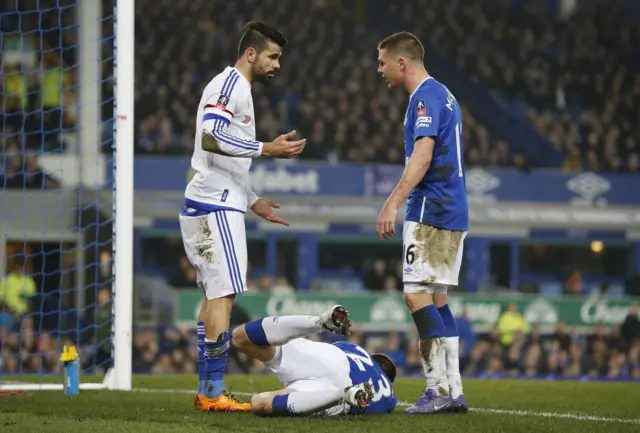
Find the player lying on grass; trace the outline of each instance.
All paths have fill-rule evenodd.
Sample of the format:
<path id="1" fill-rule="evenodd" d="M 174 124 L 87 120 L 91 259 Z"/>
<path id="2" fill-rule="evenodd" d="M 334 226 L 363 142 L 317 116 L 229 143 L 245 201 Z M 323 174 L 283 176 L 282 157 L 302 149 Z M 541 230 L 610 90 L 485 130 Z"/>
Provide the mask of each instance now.
<path id="1" fill-rule="evenodd" d="M 255 395 L 251 401 L 253 414 L 266 416 L 318 415 L 331 416 L 349 414 L 376 414 L 393 412 L 397 402 L 392 385 L 396 375 L 396 367 L 390 358 L 383 354 L 370 354 L 360 346 L 346 342 L 329 343 L 317 342 L 302 338 L 325 330 L 342 335 L 348 335 L 351 324 L 346 308 L 338 305 L 318 316 L 306 316 L 298 315 L 263 318 L 235 328 L 232 333 L 232 345 L 239 351 L 254 359 L 263 361 L 285 387 L 281 390 Z"/>

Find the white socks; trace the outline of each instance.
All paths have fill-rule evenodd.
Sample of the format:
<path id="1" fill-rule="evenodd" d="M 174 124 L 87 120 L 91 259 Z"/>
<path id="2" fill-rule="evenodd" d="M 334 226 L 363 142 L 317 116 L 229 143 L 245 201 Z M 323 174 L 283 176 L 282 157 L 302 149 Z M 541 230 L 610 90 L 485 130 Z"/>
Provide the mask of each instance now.
<path id="1" fill-rule="evenodd" d="M 427 389 L 433 389 L 438 395 L 445 396 L 449 395 L 449 386 L 447 380 L 445 338 L 432 338 L 434 339 L 421 340 L 419 344 L 423 368 L 427 383 Z"/>
<path id="2" fill-rule="evenodd" d="M 450 337 L 445 339 L 446 365 L 446 375 L 448 379 L 450 394 L 453 399 L 458 398 L 463 393 L 461 377 L 459 367 L 459 337 Z"/>
<path id="3" fill-rule="evenodd" d="M 282 345 L 294 339 L 299 338 L 318 333 L 322 331 L 321 320 L 319 316 L 308 316 L 296 315 L 294 316 L 283 316 L 267 317 L 262 320 L 261 324 L 268 343 L 273 346 Z"/>
<path id="4" fill-rule="evenodd" d="M 338 389 L 333 390 L 324 390 L 321 392 L 308 392 L 298 391 L 290 393 L 287 400 L 287 409 L 289 413 L 300 415 L 311 415 L 334 406 L 344 397 L 344 390 Z"/>

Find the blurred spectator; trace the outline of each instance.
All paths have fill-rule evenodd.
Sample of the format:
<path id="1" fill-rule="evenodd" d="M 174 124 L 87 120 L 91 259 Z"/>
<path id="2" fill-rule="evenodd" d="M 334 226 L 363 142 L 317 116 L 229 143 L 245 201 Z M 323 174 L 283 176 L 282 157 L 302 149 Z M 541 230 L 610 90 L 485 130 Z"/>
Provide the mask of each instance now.
<path id="1" fill-rule="evenodd" d="M 255 287 L 252 279 L 247 282 L 248 291 L 255 291 L 263 293 L 280 294 L 287 294 L 296 292 L 294 288 L 285 276 L 278 276 L 275 280 L 267 274 L 263 274 L 258 277 Z"/>
<path id="2" fill-rule="evenodd" d="M 388 274 L 387 268 L 387 264 L 384 259 L 376 259 L 373 263 L 371 269 L 367 273 L 364 280 L 366 288 L 370 290 L 377 291 L 385 289 L 385 281 Z"/>
<path id="3" fill-rule="evenodd" d="M 401 339 L 399 333 L 395 331 L 390 331 L 387 336 L 386 343 L 381 349 L 382 353 L 383 353 L 390 357 L 398 367 L 404 367 L 406 363 L 406 354 L 401 345 Z"/>
<path id="4" fill-rule="evenodd" d="M 191 264 L 186 256 L 187 255 L 182 255 L 178 261 L 177 268 L 169 278 L 169 284 L 175 287 L 180 288 L 193 288 L 197 287 L 197 271 Z"/>
<path id="5" fill-rule="evenodd" d="M 273 282 L 272 278 L 268 275 L 267 274 L 263 274 L 258 278 L 257 283 L 257 289 L 259 292 L 268 293 L 270 292 L 272 287 L 273 287 Z"/>
<path id="6" fill-rule="evenodd" d="M 36 285 L 34 280 L 27 271 L 26 267 L 26 263 L 24 255 L 16 255 L 7 260 L 7 274 L 0 279 L 0 313 L 21 316 L 30 313 L 30 298 L 36 294 Z"/>
<path id="7" fill-rule="evenodd" d="M 294 287 L 290 284 L 286 277 L 281 276 L 277 278 L 275 283 L 271 289 L 271 293 L 276 294 L 289 294 L 295 291 Z"/>
<path id="8" fill-rule="evenodd" d="M 95 320 L 95 329 L 93 339 L 93 344 L 94 350 L 93 354 L 84 359 L 84 368 L 93 367 L 97 367 L 104 371 L 112 365 L 112 346 L 111 342 L 113 314 L 112 295 L 112 290 L 108 287 L 103 287 L 98 292 Z"/>
<path id="9" fill-rule="evenodd" d="M 627 295 L 632 296 L 640 296 L 640 270 L 635 270 L 633 274 L 628 278 L 625 284 L 625 291 Z"/>
<path id="10" fill-rule="evenodd" d="M 396 293 L 400 291 L 402 291 L 402 287 L 398 284 L 398 280 L 396 276 L 392 275 L 387 275 L 384 280 L 383 287 L 384 291 L 388 293 Z"/>
<path id="11" fill-rule="evenodd" d="M 7 141 L 4 145 L 6 150 L 4 161 L 4 167 L 0 167 L 0 184 L 5 188 L 46 189 L 50 189 L 59 187 L 59 182 L 43 171 L 39 164 L 35 154 L 31 151 L 25 152 L 17 142 L 21 136 L 10 138 L 11 134 L 9 132 Z"/>
<path id="12" fill-rule="evenodd" d="M 640 341 L 640 319 L 638 315 L 638 307 L 635 305 L 631 305 L 629 309 L 628 313 L 624 321 L 621 326 L 621 332 L 622 336 L 626 342 L 630 345 L 632 345 L 639 341 Z"/>
<path id="13" fill-rule="evenodd" d="M 517 310 L 517 305 L 514 303 L 510 303 L 507 307 L 506 311 L 504 311 L 498 320 L 496 327 L 500 335 L 500 342 L 504 345 L 508 345 L 513 341 L 514 335 L 517 331 L 526 334 L 529 332 L 529 327 L 523 316 Z"/>
<path id="14" fill-rule="evenodd" d="M 564 286 L 564 293 L 568 295 L 580 295 L 584 293 L 584 285 L 582 277 L 578 270 L 573 270 L 567 279 Z"/>
<path id="15" fill-rule="evenodd" d="M 534 345 L 538 345 L 542 346 L 544 342 L 541 334 L 539 324 L 534 324 L 530 327 L 530 331 L 525 340 L 524 335 L 524 330 L 520 329 L 515 332 L 513 337 L 512 344 L 520 346 L 522 342 L 526 342 L 526 346 L 530 347 Z"/>
<path id="16" fill-rule="evenodd" d="M 628 346 L 626 341 L 621 334 L 621 330 L 620 326 L 612 326 L 609 332 L 608 340 L 607 341 L 608 345 L 608 349 L 614 352 L 626 352 Z"/>
<path id="17" fill-rule="evenodd" d="M 554 332 L 552 336 L 553 340 L 557 341 L 561 350 L 568 351 L 571 344 L 571 336 L 565 332 L 564 325 L 563 321 L 557 321 Z"/>
<path id="18" fill-rule="evenodd" d="M 587 336 L 586 347 L 587 345 L 587 353 L 591 354 L 595 351 L 596 346 L 602 344 L 605 348 L 607 345 L 607 338 L 605 334 L 604 326 L 599 322 L 594 328 L 592 333 Z"/>
<path id="19" fill-rule="evenodd" d="M 463 314 L 455 319 L 459 335 L 459 354 L 462 359 L 466 358 L 474 347 L 477 340 L 477 336 L 473 329 L 471 323 L 468 319 L 466 311 L 464 311 Z"/>

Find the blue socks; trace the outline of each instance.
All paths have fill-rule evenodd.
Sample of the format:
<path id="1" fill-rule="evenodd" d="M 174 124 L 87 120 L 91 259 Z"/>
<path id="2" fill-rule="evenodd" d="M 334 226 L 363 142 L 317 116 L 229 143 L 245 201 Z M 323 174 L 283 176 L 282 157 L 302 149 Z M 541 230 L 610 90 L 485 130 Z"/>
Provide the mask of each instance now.
<path id="1" fill-rule="evenodd" d="M 270 345 L 266 335 L 266 333 L 262 323 L 264 319 L 259 319 L 245 324 L 245 332 L 253 344 L 261 346 L 266 346 Z"/>
<path id="2" fill-rule="evenodd" d="M 198 366 L 199 382 L 198 393 L 204 395 L 209 398 L 214 398 L 220 395 L 226 388 L 224 382 L 224 374 L 230 346 L 230 334 L 227 332 L 220 334 L 217 341 L 209 341 L 204 339 L 204 335 L 200 336 L 200 323 L 198 326 Z M 203 350 L 200 350 L 201 345 Z"/>
<path id="3" fill-rule="evenodd" d="M 459 333 L 452 313 L 447 303 L 445 305 L 437 309 L 442 319 L 444 327 L 444 332 L 443 336 L 446 338 L 459 337 Z"/>
<path id="4" fill-rule="evenodd" d="M 203 380 L 204 376 L 204 354 L 205 332 L 204 322 L 197 322 L 197 348 L 198 354 L 197 365 L 197 369 L 199 377 L 199 381 L 198 394 L 205 395 L 205 390 L 203 386 L 204 382 Z"/>
<path id="5" fill-rule="evenodd" d="M 444 337 L 445 331 L 445 326 L 441 315 L 435 305 L 429 305 L 418 310 L 411 314 L 412 316 L 418 332 L 420 340 L 425 340 Z"/>
<path id="6" fill-rule="evenodd" d="M 273 415 L 278 416 L 284 416 L 289 415 L 288 403 L 289 395 L 287 394 L 285 395 L 278 395 L 274 397 L 272 401 L 272 405 Z"/>

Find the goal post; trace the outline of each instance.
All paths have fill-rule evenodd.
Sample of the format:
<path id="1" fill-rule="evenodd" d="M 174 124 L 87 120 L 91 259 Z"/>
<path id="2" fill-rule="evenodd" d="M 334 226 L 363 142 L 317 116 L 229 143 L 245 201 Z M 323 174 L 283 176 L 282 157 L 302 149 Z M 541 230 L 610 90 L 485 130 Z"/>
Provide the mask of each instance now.
<path id="1" fill-rule="evenodd" d="M 3 9 L 0 60 L 0 101 L 3 114 L 0 132 L 3 138 L 0 160 L 0 385 L 0 391 L 63 390 L 61 360 L 63 346 L 75 345 L 80 353 L 81 373 L 80 390 L 110 389 L 132 390 L 133 265 L 134 51 L 134 0 L 40 0 L 36 2 L 9 2 L 14 9 Z"/>
<path id="2" fill-rule="evenodd" d="M 116 61 L 115 66 L 115 95 L 114 112 L 116 116 L 115 126 L 114 205 L 115 224 L 113 233 L 115 262 L 113 284 L 114 300 L 114 333 L 113 337 L 114 357 L 114 382 L 108 385 L 117 390 L 131 390 L 132 383 L 133 263 L 134 179 L 133 175 L 134 167 L 134 50 L 135 13 L 134 0 L 119 0 L 116 7 L 115 44 Z"/>

